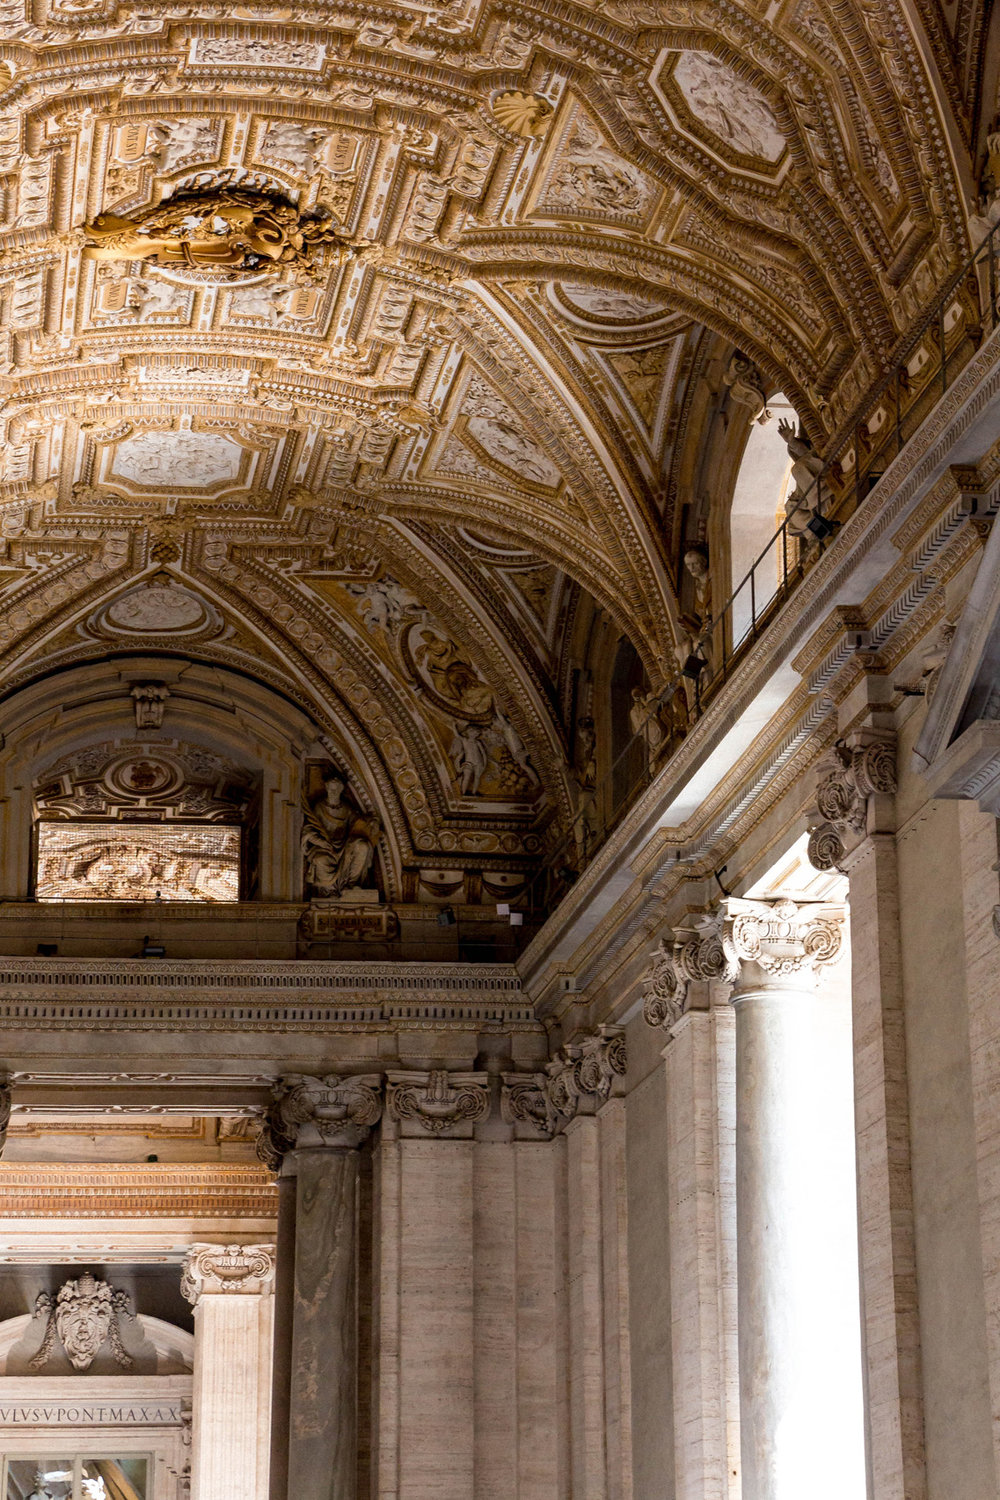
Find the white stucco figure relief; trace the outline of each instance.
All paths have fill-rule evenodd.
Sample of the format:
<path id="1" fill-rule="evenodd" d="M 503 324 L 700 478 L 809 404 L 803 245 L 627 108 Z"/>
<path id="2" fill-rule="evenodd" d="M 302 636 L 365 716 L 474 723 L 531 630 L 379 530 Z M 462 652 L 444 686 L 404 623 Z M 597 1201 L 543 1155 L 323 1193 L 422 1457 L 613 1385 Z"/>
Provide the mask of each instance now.
<path id="1" fill-rule="evenodd" d="M 357 600 L 356 608 L 369 631 L 381 630 L 388 634 L 393 633 L 400 623 L 404 615 L 420 611 L 422 607 L 416 597 L 394 579 L 387 576 L 362 584 L 348 584 L 348 590 Z"/>
<path id="2" fill-rule="evenodd" d="M 207 619 L 205 607 L 195 595 L 180 587 L 174 586 L 167 575 L 157 575 L 151 583 L 129 591 L 113 602 L 105 612 L 106 623 L 114 632 L 143 633 L 171 632 L 195 628 Z"/>
<path id="3" fill-rule="evenodd" d="M 675 67 L 673 76 L 691 111 L 714 135 L 740 153 L 776 162 L 785 148 L 786 142 L 771 108 L 763 94 L 713 54 L 700 51 L 689 51 L 682 54 Z"/>
<path id="4" fill-rule="evenodd" d="M 476 724 L 467 723 L 456 727 L 449 751 L 462 795 L 474 795 L 478 793 L 481 780 L 489 762 L 489 749 L 483 737 L 482 729 Z"/>
<path id="5" fill-rule="evenodd" d="M 326 46 L 320 43 L 283 41 L 234 36 L 200 37 L 191 43 L 191 61 L 200 64 L 242 64 L 270 69 L 283 67 L 315 71 L 322 67 L 326 52 Z"/>
<path id="6" fill-rule="evenodd" d="M 494 718 L 491 731 L 497 742 L 505 747 L 516 764 L 531 780 L 537 781 L 537 776 L 530 762 L 529 754 L 522 738 L 506 716 L 497 712 Z"/>
<path id="7" fill-rule="evenodd" d="M 154 487 L 177 486 L 185 487 L 236 480 L 245 449 L 240 444 L 220 434 L 179 431 L 146 431 L 129 438 L 118 445 L 111 474 L 134 483 Z"/>
<path id="8" fill-rule="evenodd" d="M 214 160 L 218 151 L 219 122 L 206 117 L 182 117 L 177 119 L 155 122 L 148 127 L 147 139 L 151 148 L 150 154 L 159 171 L 169 172 L 186 162 Z"/>
<path id="9" fill-rule="evenodd" d="M 532 482 L 551 487 L 558 485 L 560 473 L 535 440 L 526 433 L 516 415 L 498 393 L 477 377 L 470 382 L 462 408 L 468 432 L 489 456 Z"/>
<path id="10" fill-rule="evenodd" d="M 377 818 L 361 811 L 344 800 L 345 783 L 341 775 L 335 773 L 325 778 L 322 797 L 315 802 L 306 804 L 302 843 L 306 882 L 309 893 L 326 898 L 342 896 L 349 889 L 362 887 L 372 869 L 379 828 Z"/>
<path id="11" fill-rule="evenodd" d="M 237 317 L 251 317 L 261 319 L 273 327 L 285 313 L 291 288 L 283 285 L 268 282 L 240 288 L 230 293 L 230 312 Z"/>
<path id="12" fill-rule="evenodd" d="M 187 311 L 191 293 L 186 289 L 161 278 L 150 275 L 135 280 L 132 284 L 131 302 L 137 309 L 140 323 L 157 317 L 175 316 Z"/>
<path id="13" fill-rule="evenodd" d="M 263 139 L 260 153 L 263 158 L 289 163 L 307 175 L 316 170 L 316 159 L 329 137 L 329 131 L 318 127 L 308 128 L 294 121 L 278 121 L 270 124 Z"/>
<path id="14" fill-rule="evenodd" d="M 641 171 L 609 145 L 594 122 L 581 112 L 574 120 L 552 173 L 545 196 L 553 205 L 618 216 L 645 212 L 654 195 L 654 186 Z"/>
<path id="15" fill-rule="evenodd" d="M 640 296 L 621 291 L 575 283 L 561 283 L 560 290 L 566 301 L 582 312 L 599 319 L 626 322 L 644 321 L 664 311 L 664 305 Z"/>

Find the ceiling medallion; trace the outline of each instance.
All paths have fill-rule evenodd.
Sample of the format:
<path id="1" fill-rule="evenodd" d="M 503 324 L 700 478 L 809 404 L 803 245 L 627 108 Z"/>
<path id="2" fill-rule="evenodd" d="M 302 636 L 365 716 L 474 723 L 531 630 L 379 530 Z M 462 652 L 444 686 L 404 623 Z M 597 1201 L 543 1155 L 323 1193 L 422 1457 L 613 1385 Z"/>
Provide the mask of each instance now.
<path id="1" fill-rule="evenodd" d="M 289 267 L 300 279 L 311 280 L 323 246 L 337 245 L 342 252 L 337 260 L 345 259 L 352 249 L 336 220 L 328 213 L 303 214 L 292 204 L 273 196 L 229 189 L 178 194 L 129 218 L 103 213 L 83 227 L 84 241 L 90 258 L 108 261 L 146 260 L 175 272 L 189 270 L 226 282 L 258 276 L 270 268 Z"/>

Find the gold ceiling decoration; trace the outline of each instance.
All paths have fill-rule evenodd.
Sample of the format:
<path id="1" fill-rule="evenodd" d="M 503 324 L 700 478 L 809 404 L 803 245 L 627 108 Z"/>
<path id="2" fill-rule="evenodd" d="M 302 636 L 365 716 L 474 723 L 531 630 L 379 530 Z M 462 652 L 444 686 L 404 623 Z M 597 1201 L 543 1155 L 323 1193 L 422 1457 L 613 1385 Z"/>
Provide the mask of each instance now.
<path id="1" fill-rule="evenodd" d="M 494 0 L 405 1 L 376 16 L 367 0 L 227 7 L 149 0 L 139 15 L 115 0 L 3 0 L 0 132 L 0 687 L 120 649 L 119 615 L 165 602 L 144 580 L 159 565 L 203 601 L 208 624 L 183 637 L 193 656 L 265 678 L 320 722 L 371 796 L 403 866 L 522 873 L 548 829 L 564 828 L 580 795 L 573 736 L 621 639 L 632 642 L 653 687 L 673 672 L 684 610 L 675 594 L 692 506 L 723 515 L 735 441 L 718 450 L 741 388 L 724 382 L 736 350 L 760 399 L 784 390 L 817 450 L 851 418 L 894 345 L 965 257 L 972 151 L 961 161 L 968 116 L 931 0 L 794 0 L 766 12 L 749 0 L 564 0 L 513 9 Z M 146 620 L 149 650 L 177 640 L 165 616 Z M 976 0 L 961 0 L 963 55 L 971 55 Z M 711 544 L 716 591 L 725 597 L 725 561 Z"/>
<path id="2" fill-rule="evenodd" d="M 105 212 L 83 227 L 88 257 L 101 261 L 149 261 L 158 266 L 207 272 L 225 281 L 274 269 L 291 268 L 300 279 L 316 278 L 319 247 L 337 246 L 340 261 L 350 252 L 337 222 L 328 213 L 302 214 L 291 203 L 231 189 L 212 192 L 182 193 L 128 218 Z"/>

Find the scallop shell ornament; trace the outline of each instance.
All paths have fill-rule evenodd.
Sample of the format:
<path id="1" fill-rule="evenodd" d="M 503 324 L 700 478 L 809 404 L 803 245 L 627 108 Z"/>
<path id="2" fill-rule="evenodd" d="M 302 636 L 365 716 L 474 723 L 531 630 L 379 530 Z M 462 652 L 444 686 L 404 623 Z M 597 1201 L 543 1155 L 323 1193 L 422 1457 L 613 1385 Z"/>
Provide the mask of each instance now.
<path id="1" fill-rule="evenodd" d="M 553 113 L 552 104 L 537 95 L 514 91 L 499 95 L 492 103 L 492 111 L 499 124 L 509 131 L 526 139 L 534 138 L 542 135 L 548 127 Z"/>

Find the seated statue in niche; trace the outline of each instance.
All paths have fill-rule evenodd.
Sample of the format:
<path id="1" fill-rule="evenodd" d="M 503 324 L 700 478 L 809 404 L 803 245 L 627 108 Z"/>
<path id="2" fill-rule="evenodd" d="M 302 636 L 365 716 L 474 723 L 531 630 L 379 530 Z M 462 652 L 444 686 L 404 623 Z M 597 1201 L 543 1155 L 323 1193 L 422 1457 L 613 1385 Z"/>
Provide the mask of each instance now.
<path id="1" fill-rule="evenodd" d="M 363 888 L 372 871 L 379 828 L 378 819 L 358 809 L 344 798 L 345 780 L 336 771 L 324 777 L 322 797 L 313 802 L 305 801 L 302 846 L 307 896 L 335 899 Z"/>

